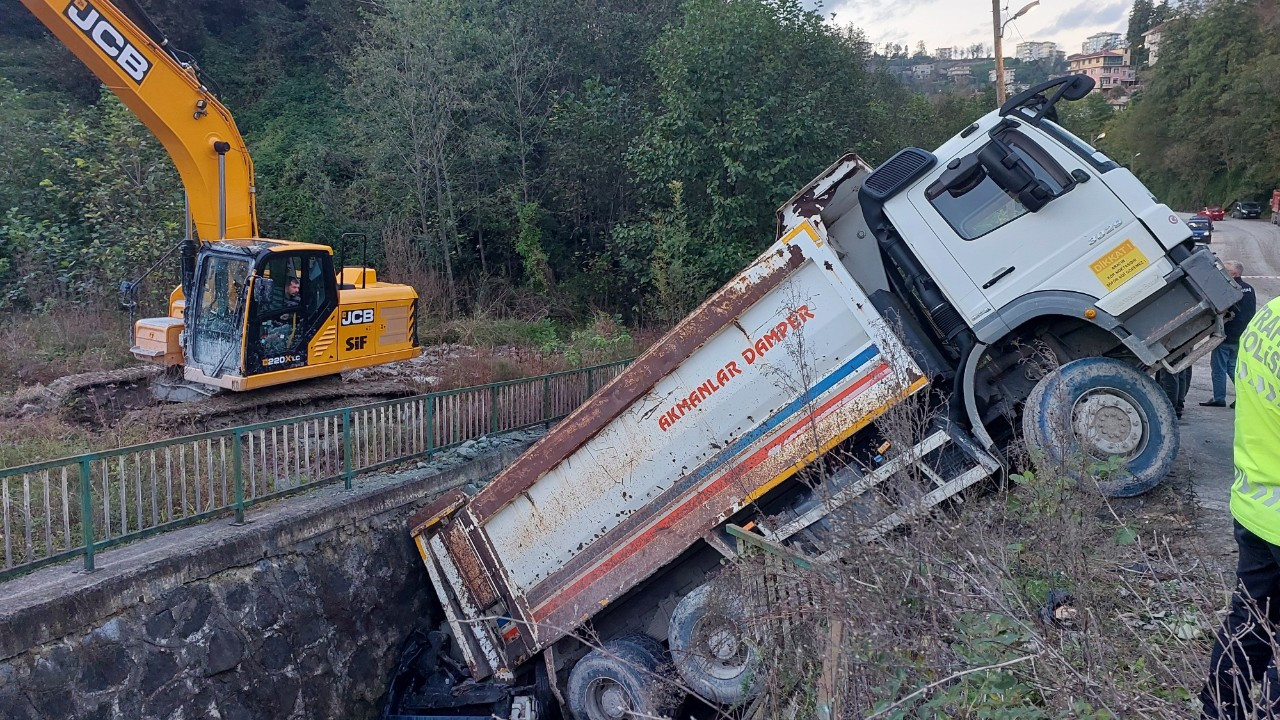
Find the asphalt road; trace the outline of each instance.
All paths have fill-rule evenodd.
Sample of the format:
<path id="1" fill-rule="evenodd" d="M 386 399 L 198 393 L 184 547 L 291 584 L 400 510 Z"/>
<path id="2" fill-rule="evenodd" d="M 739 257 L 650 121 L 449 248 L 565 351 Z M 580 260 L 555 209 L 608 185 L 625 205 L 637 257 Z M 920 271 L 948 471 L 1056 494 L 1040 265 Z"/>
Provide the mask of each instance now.
<path id="1" fill-rule="evenodd" d="M 1212 395 L 1209 356 L 1205 356 L 1196 363 L 1181 427 L 1181 443 L 1177 473 L 1190 481 L 1196 501 L 1205 512 L 1202 516 L 1205 525 L 1229 527 L 1228 497 L 1233 477 L 1232 451 L 1234 411 L 1229 408 L 1208 408 L 1199 406 L 1199 402 L 1209 400 Z M 1280 294 L 1280 228 L 1265 220 L 1225 220 L 1216 223 L 1211 248 L 1221 259 L 1240 261 L 1244 267 L 1244 279 L 1255 288 L 1259 306 Z M 1228 402 L 1234 399 L 1234 389 L 1228 383 Z"/>

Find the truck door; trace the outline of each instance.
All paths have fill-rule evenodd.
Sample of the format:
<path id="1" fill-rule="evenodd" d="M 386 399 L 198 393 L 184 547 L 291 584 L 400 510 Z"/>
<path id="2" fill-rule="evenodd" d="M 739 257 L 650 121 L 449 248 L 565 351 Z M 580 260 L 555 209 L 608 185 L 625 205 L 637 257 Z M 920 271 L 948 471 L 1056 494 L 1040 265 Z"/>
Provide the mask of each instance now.
<path id="1" fill-rule="evenodd" d="M 992 138 L 982 137 L 967 149 L 970 154 L 954 158 L 948 168 L 973 158 L 993 143 L 1003 142 L 1012 157 L 1022 161 L 1053 196 L 1033 213 L 1017 197 L 999 186 L 987 172 L 980 170 L 968 185 L 947 187 L 940 180 L 928 183 L 923 192 L 916 191 L 910 200 L 995 310 L 1035 290 L 1069 290 L 1100 297 L 1116 286 L 1116 274 L 1099 271 L 1095 261 L 1105 250 L 1132 242 L 1139 252 L 1128 259 L 1125 272 L 1136 273 L 1132 265 L 1137 255 L 1153 259 L 1164 254 L 1122 201 L 1097 177 L 1099 171 L 1034 128 L 1007 128 Z"/>

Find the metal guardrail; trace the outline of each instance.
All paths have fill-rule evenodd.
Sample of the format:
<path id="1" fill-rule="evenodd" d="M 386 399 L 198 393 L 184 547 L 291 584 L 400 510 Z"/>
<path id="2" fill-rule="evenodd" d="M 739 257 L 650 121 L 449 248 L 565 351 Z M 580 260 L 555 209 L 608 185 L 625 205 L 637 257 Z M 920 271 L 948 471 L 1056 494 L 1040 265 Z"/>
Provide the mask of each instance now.
<path id="1" fill-rule="evenodd" d="M 0 473 L 0 582 L 43 566 L 83 554 L 85 570 L 93 571 L 96 551 L 232 512 L 236 523 L 243 523 L 246 509 L 272 499 L 341 480 L 349 490 L 354 476 L 439 452 L 484 435 L 530 427 L 564 417 L 631 362 L 627 360 L 592 367 L 333 410 L 4 469 Z"/>

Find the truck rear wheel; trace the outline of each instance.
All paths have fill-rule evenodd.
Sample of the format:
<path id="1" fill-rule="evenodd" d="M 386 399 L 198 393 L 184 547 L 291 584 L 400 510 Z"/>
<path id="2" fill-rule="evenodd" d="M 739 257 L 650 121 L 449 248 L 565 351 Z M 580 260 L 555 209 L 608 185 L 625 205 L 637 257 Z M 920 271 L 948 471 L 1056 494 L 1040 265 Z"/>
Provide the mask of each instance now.
<path id="1" fill-rule="evenodd" d="M 1047 375 L 1033 388 L 1026 402 L 1022 419 L 1025 442 L 1039 464 L 1064 471 L 1079 480 L 1087 479 L 1091 465 L 1118 459 L 1121 466 L 1099 482 L 1102 491 L 1109 497 L 1132 497 L 1154 488 L 1172 469 L 1179 445 L 1176 416 L 1169 398 L 1152 378 L 1125 362 L 1110 358 L 1092 357 L 1071 361 Z"/>
<path id="2" fill-rule="evenodd" d="M 578 720 L 627 720 L 656 717 L 666 708 L 663 699 L 673 694 L 662 687 L 659 669 L 662 657 L 654 652 L 661 649 L 661 644 L 637 642 L 630 638 L 619 638 L 606 643 L 600 648 L 590 652 L 575 664 L 569 676 L 566 701 L 573 716 Z"/>
<path id="3" fill-rule="evenodd" d="M 728 705 L 737 704 L 757 694 L 760 686 L 755 677 L 759 662 L 758 650 L 750 640 L 746 614 L 739 598 L 712 596 L 710 584 L 704 584 L 682 599 L 673 612 L 668 630 L 673 662 L 688 686 L 705 699 Z"/>

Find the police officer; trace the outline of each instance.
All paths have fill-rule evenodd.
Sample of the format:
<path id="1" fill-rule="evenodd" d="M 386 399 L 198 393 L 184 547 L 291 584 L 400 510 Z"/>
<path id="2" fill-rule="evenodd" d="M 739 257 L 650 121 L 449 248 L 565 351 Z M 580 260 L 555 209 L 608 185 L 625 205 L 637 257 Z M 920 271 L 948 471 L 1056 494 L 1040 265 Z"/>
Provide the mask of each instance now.
<path id="1" fill-rule="evenodd" d="M 1256 296 L 1251 285 L 1242 279 L 1243 265 L 1236 261 L 1224 261 L 1223 266 L 1242 291 L 1242 297 L 1231 309 L 1233 316 L 1224 326 L 1225 340 L 1211 352 L 1211 379 L 1213 394 L 1211 400 L 1199 403 L 1202 407 L 1226 407 L 1226 384 L 1228 379 L 1234 376 L 1240 339 L 1245 328 L 1256 312 Z"/>
<path id="2" fill-rule="evenodd" d="M 1234 449 L 1235 478 L 1230 498 L 1238 551 L 1237 583 L 1232 598 L 1230 612 L 1218 633 L 1210 659 L 1207 682 L 1201 694 L 1205 718 L 1254 718 L 1252 686 L 1265 677 L 1259 717 L 1273 717 L 1280 712 L 1280 679 L 1272 649 L 1272 634 L 1280 625 L 1280 371 L 1280 297 L 1265 305 L 1246 327 L 1241 338 L 1235 376 L 1237 390 Z"/>

